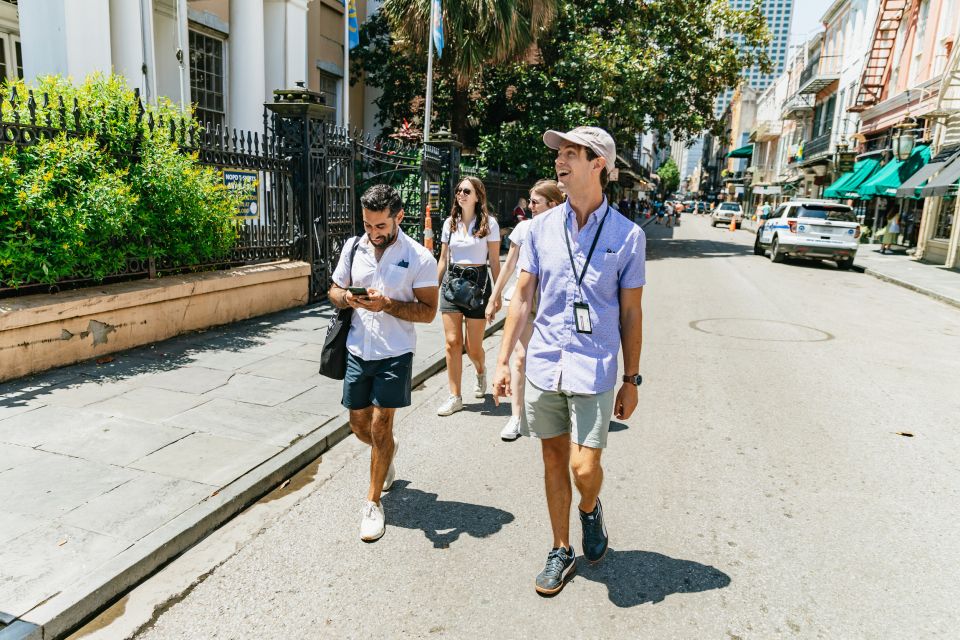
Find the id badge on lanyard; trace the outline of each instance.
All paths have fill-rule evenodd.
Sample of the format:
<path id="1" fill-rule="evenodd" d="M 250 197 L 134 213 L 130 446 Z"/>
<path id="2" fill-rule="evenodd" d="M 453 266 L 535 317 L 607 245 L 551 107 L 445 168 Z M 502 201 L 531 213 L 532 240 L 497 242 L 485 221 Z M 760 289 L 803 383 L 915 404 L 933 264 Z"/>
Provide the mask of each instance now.
<path id="1" fill-rule="evenodd" d="M 592 323 L 589 306 L 584 300 L 582 289 L 582 284 L 591 259 L 594 252 L 609 210 L 609 203 L 599 225 L 582 270 L 576 281 L 580 301 L 574 303 L 573 308 L 576 332 L 584 334 L 592 334 Z M 568 235 L 566 220 L 563 218 L 563 230 L 570 261 L 575 277 L 577 270 Z"/>
<path id="2" fill-rule="evenodd" d="M 577 333 L 592 334 L 592 324 L 589 306 L 583 302 L 578 302 L 573 304 L 574 310 L 575 325 Z"/>

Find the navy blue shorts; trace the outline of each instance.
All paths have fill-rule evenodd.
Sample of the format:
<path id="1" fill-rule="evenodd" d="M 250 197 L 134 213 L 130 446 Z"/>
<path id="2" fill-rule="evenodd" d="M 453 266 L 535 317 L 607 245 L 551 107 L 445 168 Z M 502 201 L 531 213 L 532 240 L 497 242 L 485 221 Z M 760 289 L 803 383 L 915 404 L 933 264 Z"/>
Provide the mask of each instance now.
<path id="1" fill-rule="evenodd" d="M 347 357 L 346 372 L 343 385 L 342 405 L 349 409 L 356 410 L 364 409 L 373 405 L 384 408 L 400 408 L 409 406 L 411 402 L 412 372 L 413 352 L 380 360 L 364 360 L 348 352 Z"/>

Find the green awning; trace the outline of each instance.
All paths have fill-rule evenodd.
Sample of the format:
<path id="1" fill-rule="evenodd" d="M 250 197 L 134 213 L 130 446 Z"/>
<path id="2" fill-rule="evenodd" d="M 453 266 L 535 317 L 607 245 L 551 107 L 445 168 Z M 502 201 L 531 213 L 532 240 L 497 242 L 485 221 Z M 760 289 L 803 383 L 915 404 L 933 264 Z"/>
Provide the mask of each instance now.
<path id="1" fill-rule="evenodd" d="M 748 158 L 752 157 L 753 153 L 753 144 L 741 147 L 729 152 L 726 157 L 731 158 Z"/>
<path id="2" fill-rule="evenodd" d="M 898 188 L 911 176 L 915 173 L 930 160 L 930 150 L 928 145 L 918 145 L 906 161 L 892 159 L 880 169 L 868 180 L 862 184 L 858 190 L 861 198 L 868 199 L 875 196 L 896 197 Z"/>
<path id="3" fill-rule="evenodd" d="M 838 190 L 843 188 L 844 184 L 854 175 L 854 170 L 843 174 L 828 187 L 824 191 L 823 196 L 826 198 L 840 198 Z"/>
<path id="4" fill-rule="evenodd" d="M 831 185 L 836 194 L 835 197 L 842 199 L 854 198 L 857 199 L 861 197 L 856 189 L 873 175 L 879 164 L 879 160 L 874 157 L 869 157 L 856 162 L 852 173 L 842 185 Z"/>

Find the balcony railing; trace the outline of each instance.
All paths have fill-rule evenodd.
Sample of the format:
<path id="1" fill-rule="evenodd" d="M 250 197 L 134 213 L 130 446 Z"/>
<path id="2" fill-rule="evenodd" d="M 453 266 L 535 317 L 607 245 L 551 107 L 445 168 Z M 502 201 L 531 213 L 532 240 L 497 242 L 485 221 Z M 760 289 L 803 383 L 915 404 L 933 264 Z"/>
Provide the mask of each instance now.
<path id="1" fill-rule="evenodd" d="M 832 134 L 829 132 L 806 142 L 804 146 L 804 160 L 807 160 L 829 152 Z"/>
<path id="2" fill-rule="evenodd" d="M 784 104 L 782 114 L 784 119 L 800 120 L 813 112 L 814 108 L 814 96 L 797 93 L 787 100 Z"/>
<path id="3" fill-rule="evenodd" d="M 840 76 L 842 57 L 838 55 L 830 56 L 822 56 L 818 54 L 811 58 L 799 78 L 798 93 L 805 94 L 818 93 L 834 82 L 839 80 Z"/>

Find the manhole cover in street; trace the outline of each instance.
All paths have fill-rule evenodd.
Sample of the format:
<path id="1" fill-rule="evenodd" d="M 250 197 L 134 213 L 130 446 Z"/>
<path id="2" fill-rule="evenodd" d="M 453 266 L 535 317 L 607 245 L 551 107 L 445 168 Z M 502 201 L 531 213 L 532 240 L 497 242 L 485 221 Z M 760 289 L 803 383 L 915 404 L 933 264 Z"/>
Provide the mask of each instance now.
<path id="1" fill-rule="evenodd" d="M 832 334 L 815 328 L 789 322 L 761 319 L 739 318 L 712 318 L 693 321 L 689 325 L 692 329 L 705 333 L 718 336 L 748 340 L 778 342 L 812 342 L 827 341 L 835 338 Z"/>

